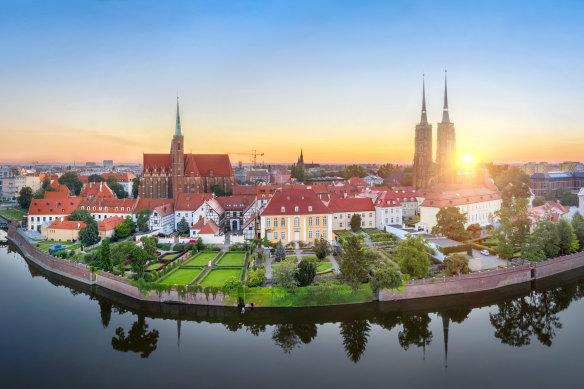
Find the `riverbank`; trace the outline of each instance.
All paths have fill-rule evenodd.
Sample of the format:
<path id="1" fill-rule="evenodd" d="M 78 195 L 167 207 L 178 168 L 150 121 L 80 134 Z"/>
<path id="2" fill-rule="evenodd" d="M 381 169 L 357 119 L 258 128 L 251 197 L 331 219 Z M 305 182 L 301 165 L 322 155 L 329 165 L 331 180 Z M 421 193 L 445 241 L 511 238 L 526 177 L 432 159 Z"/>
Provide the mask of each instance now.
<path id="1" fill-rule="evenodd" d="M 501 288 L 523 284 L 579 269 L 584 267 L 584 252 L 556 258 L 533 265 L 526 264 L 503 269 L 499 269 L 445 278 L 408 281 L 401 291 L 380 290 L 379 301 L 403 301 L 455 295 L 467 295 L 471 293 L 495 291 Z M 227 306 L 237 306 L 237 298 L 225 295 L 219 291 L 212 294 L 198 290 L 176 289 L 145 292 L 141 290 L 125 278 L 102 271 L 95 273 L 91 272 L 88 266 L 52 256 L 36 247 L 17 231 L 16 224 L 10 223 L 7 236 L 19 249 L 25 258 L 33 262 L 45 270 L 87 285 L 94 285 L 139 301 L 172 304 Z M 245 303 L 254 302 L 255 307 L 294 306 L 289 303 L 280 304 L 271 299 L 253 301 L 253 294 L 242 295 Z M 344 299 L 343 304 L 356 304 L 374 300 L 364 300 L 361 293 L 357 300 Z M 316 306 L 327 305 L 326 300 L 313 300 L 310 305 Z"/>

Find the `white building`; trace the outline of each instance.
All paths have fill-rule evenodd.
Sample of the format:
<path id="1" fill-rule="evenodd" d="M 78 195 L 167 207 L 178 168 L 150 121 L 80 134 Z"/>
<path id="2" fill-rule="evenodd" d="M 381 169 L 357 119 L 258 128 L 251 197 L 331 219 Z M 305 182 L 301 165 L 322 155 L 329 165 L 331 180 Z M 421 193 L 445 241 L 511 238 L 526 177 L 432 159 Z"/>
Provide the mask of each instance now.
<path id="1" fill-rule="evenodd" d="M 40 180 L 39 176 L 29 175 L 16 175 L 18 176 L 7 177 L 2 179 L 2 200 L 10 200 L 14 199 L 19 195 L 22 188 L 26 187 L 30 187 L 34 193 L 36 191 L 41 188 L 42 184 Z"/>
<path id="2" fill-rule="evenodd" d="M 363 178 L 363 180 L 369 184 L 369 186 L 381 185 L 384 182 L 382 178 L 376 175 L 369 175 Z"/>
<path id="3" fill-rule="evenodd" d="M 403 211 L 401 203 L 395 192 L 389 191 L 380 192 L 380 193 L 374 202 L 376 214 L 376 228 L 382 230 L 389 226 L 396 225 L 402 226 L 403 220 Z"/>
<path id="4" fill-rule="evenodd" d="M 376 211 L 371 198 L 344 198 L 332 197 L 327 206 L 333 212 L 332 219 L 333 220 L 332 227 L 333 230 L 350 230 L 351 226 L 350 222 L 353 215 L 358 214 L 361 218 L 361 228 L 375 228 L 376 224 Z"/>
<path id="5" fill-rule="evenodd" d="M 194 226 L 198 222 L 206 217 L 208 205 L 207 206 L 207 201 L 215 197 L 213 194 L 205 193 L 180 193 L 175 201 L 174 212 L 175 216 L 174 217 L 175 230 L 178 230 L 178 224 L 184 217 L 190 227 Z"/>

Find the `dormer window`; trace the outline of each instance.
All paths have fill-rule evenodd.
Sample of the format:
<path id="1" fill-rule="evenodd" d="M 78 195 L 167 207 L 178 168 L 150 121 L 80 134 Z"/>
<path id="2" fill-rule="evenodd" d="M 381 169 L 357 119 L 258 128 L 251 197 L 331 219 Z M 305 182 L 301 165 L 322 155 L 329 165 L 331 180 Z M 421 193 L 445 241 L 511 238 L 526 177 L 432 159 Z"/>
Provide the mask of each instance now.
<path id="1" fill-rule="evenodd" d="M 312 212 L 312 206 L 308 206 L 308 211 L 311 212 Z"/>
<path id="2" fill-rule="evenodd" d="M 284 213 L 285 212 L 285 208 L 283 205 L 281 208 L 281 212 Z"/>
<path id="3" fill-rule="evenodd" d="M 294 210 L 296 211 L 294 212 L 298 212 L 299 211 L 299 207 L 297 206 L 295 206 Z"/>

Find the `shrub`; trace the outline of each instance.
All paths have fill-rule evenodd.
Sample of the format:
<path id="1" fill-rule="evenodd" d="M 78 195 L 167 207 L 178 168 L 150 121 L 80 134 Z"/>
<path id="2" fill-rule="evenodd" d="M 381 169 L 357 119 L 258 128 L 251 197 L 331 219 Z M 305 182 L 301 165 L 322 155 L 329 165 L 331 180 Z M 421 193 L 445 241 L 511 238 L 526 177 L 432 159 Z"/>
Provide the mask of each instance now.
<path id="1" fill-rule="evenodd" d="M 180 244 L 176 244 L 173 246 L 173 250 L 176 251 L 182 251 L 184 248 L 184 244 L 182 244 L 178 243 Z"/>
<path id="2" fill-rule="evenodd" d="M 468 267 L 469 262 L 468 258 L 463 254 L 453 254 L 449 256 L 444 260 L 444 264 L 448 273 L 451 275 L 461 274 L 459 273 L 465 274 L 469 272 L 469 265 Z"/>
<path id="3" fill-rule="evenodd" d="M 215 245 L 206 245 L 205 250 L 208 251 L 214 251 L 218 252 L 221 251 L 221 248 Z"/>
<path id="4" fill-rule="evenodd" d="M 249 271 L 247 282 L 247 286 L 250 287 L 258 287 L 262 285 L 265 280 L 265 272 L 266 272 L 264 268 L 259 268 L 261 269 L 253 270 Z"/>
<path id="5" fill-rule="evenodd" d="M 313 281 L 316 274 L 316 270 L 317 266 L 316 261 L 312 259 L 308 259 L 304 258 L 299 262 L 296 274 L 296 278 L 299 286 L 306 286 L 310 285 Z"/>

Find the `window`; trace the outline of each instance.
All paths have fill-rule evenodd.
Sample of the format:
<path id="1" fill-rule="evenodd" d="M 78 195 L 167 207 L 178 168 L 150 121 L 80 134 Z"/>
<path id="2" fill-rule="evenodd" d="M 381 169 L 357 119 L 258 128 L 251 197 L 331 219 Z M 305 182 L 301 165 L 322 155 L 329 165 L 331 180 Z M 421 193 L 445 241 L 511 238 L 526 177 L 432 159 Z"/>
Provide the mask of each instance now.
<path id="1" fill-rule="evenodd" d="M 311 212 L 312 210 L 312 206 L 308 206 L 308 211 Z"/>
<path id="2" fill-rule="evenodd" d="M 316 239 L 319 239 L 320 237 L 320 230 L 316 230 Z"/>
<path id="3" fill-rule="evenodd" d="M 308 226 L 312 226 L 313 224 L 313 219 L 314 218 L 310 217 L 308 219 Z"/>
<path id="4" fill-rule="evenodd" d="M 271 232 L 267 232 L 266 235 L 267 239 L 270 240 L 271 240 Z"/>
<path id="5" fill-rule="evenodd" d="M 299 217 L 295 217 L 294 220 L 294 227 L 299 227 Z"/>
<path id="6" fill-rule="evenodd" d="M 327 230 L 323 230 L 322 233 L 322 237 L 326 239 L 327 239 Z"/>
<path id="7" fill-rule="evenodd" d="M 277 228 L 278 226 L 278 218 L 274 218 L 273 224 L 274 228 Z M 277 239 L 276 237 L 275 239 Z"/>
<path id="8" fill-rule="evenodd" d="M 299 207 L 297 206 L 295 206 L 294 210 L 296 211 L 294 212 L 298 212 L 299 211 Z"/>
<path id="9" fill-rule="evenodd" d="M 281 239 L 284 240 L 286 239 L 286 235 L 285 232 L 281 232 Z"/>
<path id="10" fill-rule="evenodd" d="M 271 227 L 271 220 L 270 218 L 266 218 L 266 227 L 269 228 Z"/>
<path id="11" fill-rule="evenodd" d="M 316 220 L 316 226 L 319 226 L 320 224 L 320 217 L 317 216 L 315 222 Z"/>
<path id="12" fill-rule="evenodd" d="M 285 227 L 286 225 L 285 218 L 281 218 L 281 219 L 280 223 L 281 227 Z"/>
<path id="13" fill-rule="evenodd" d="M 308 232 L 308 238 L 312 240 L 313 238 L 313 232 L 314 231 L 310 230 Z"/>
<path id="14" fill-rule="evenodd" d="M 278 232 L 274 232 L 274 240 L 278 240 Z"/>
<path id="15" fill-rule="evenodd" d="M 325 216 L 323 216 L 322 221 L 323 226 L 327 226 L 327 217 Z"/>

